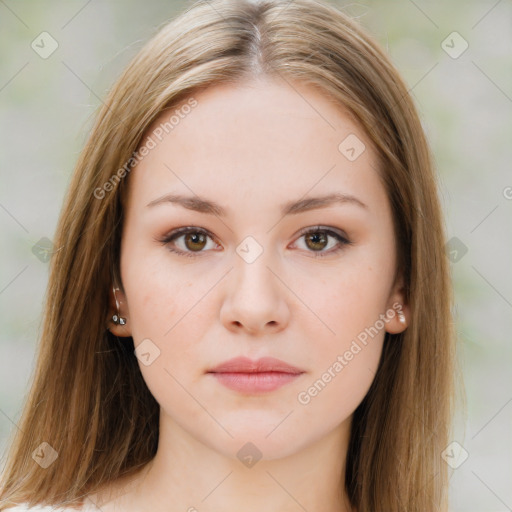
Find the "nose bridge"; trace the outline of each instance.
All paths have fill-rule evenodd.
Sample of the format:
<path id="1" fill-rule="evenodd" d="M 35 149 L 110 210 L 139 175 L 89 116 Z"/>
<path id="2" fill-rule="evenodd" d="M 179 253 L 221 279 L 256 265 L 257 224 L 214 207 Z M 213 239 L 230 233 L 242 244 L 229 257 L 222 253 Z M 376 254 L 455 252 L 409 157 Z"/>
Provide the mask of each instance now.
<path id="1" fill-rule="evenodd" d="M 283 327 L 287 319 L 286 290 L 274 274 L 277 259 L 270 249 L 264 248 L 264 242 L 260 243 L 253 236 L 248 236 L 237 246 L 233 270 L 229 287 L 229 296 L 225 297 L 225 301 L 222 310 L 223 321 L 230 325 L 241 325 L 252 332 L 263 328 L 267 325 Z"/>
<path id="2" fill-rule="evenodd" d="M 263 240 L 259 236 L 260 242 L 254 236 L 248 235 L 236 248 L 237 257 L 235 261 L 235 285 L 237 289 L 241 289 L 245 292 L 250 291 L 266 293 L 274 292 L 275 282 L 275 277 L 268 267 L 272 268 L 275 264 L 276 259 L 272 253 L 272 249 L 268 247 L 267 239 Z"/>

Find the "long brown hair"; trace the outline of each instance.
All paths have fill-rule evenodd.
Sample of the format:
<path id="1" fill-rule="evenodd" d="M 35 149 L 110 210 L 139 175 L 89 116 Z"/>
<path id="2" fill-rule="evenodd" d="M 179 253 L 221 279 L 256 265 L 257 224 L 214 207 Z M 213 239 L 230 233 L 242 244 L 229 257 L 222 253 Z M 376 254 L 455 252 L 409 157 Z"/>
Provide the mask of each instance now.
<path id="1" fill-rule="evenodd" d="M 111 270 L 119 267 L 120 241 L 126 181 L 147 128 L 164 111 L 191 97 L 196 92 L 223 82 L 233 83 L 262 74 L 303 82 L 318 89 L 356 117 L 379 153 L 379 172 L 392 207 L 400 269 L 411 314 L 409 327 L 402 334 L 386 334 L 379 368 L 369 392 L 354 413 L 344 485 L 354 509 L 360 512 L 433 512 L 447 507 L 448 471 L 441 455 L 449 441 L 454 403 L 456 350 L 451 318 L 452 295 L 448 265 L 444 250 L 444 226 L 430 150 L 409 91 L 381 47 L 352 19 L 327 2 L 316 0 L 210 0 L 195 3 L 164 27 L 140 50 L 109 92 L 78 161 L 57 226 L 36 369 L 30 392 L 9 450 L 2 480 L 0 510 L 17 503 L 77 505 L 85 495 L 122 476 L 133 475 L 155 456 L 158 439 L 159 407 L 143 380 L 133 350 L 133 339 L 121 344 L 106 328 L 109 306 L 108 291 L 113 279 L 120 280 Z M 46 443 L 59 455 L 46 469 L 35 463 L 34 450 L 50 450 Z"/>

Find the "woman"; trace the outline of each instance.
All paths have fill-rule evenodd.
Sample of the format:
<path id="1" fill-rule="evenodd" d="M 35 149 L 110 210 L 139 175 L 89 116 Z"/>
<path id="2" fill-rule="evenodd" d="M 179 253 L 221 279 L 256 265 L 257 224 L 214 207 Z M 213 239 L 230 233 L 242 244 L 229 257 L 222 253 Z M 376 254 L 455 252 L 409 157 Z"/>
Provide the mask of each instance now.
<path id="1" fill-rule="evenodd" d="M 2 477 L 0 510 L 49 505 L 67 510 L 219 510 L 419 512 L 447 510 L 448 470 L 441 455 L 450 440 L 455 347 L 450 318 L 451 292 L 444 250 L 444 229 L 430 153 L 416 109 L 401 78 L 379 46 L 358 24 L 329 4 L 311 0 L 214 0 L 195 4 L 161 29 L 130 63 L 109 94 L 79 160 L 58 225 L 36 374 Z"/>

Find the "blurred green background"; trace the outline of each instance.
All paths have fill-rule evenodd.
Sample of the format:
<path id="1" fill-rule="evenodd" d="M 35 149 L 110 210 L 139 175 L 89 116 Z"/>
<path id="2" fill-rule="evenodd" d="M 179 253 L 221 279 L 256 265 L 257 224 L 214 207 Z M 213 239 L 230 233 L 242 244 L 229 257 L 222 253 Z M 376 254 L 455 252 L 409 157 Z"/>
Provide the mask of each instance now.
<path id="1" fill-rule="evenodd" d="M 467 398 L 467 418 L 460 408 L 453 437 L 470 455 L 451 475 L 451 511 L 490 512 L 512 510 L 512 280 L 511 276 L 512 248 L 512 6 L 510 1 L 368 0 L 363 3 L 332 2 L 368 28 L 386 49 L 411 90 L 435 156 L 449 241 L 447 255 L 450 259 L 456 300 L 454 313 Z M 0 173 L 0 224 L 2 231 L 2 264 L 0 268 L 0 454 L 4 452 L 20 414 L 32 375 L 48 271 L 43 252 L 34 253 L 33 246 L 45 239 L 52 240 L 62 201 L 77 158 L 92 122 L 92 115 L 123 68 L 160 25 L 187 6 L 187 2 L 165 1 L 103 0 L 48 2 L 0 0 Z M 53 44 L 58 45 L 52 55 L 43 55 Z"/>

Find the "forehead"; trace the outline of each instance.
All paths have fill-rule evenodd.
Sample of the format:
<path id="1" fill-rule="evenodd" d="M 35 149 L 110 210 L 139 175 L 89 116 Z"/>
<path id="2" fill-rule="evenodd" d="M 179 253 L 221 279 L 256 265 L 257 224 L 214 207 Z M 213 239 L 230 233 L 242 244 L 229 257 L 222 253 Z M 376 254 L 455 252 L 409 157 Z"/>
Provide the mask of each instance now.
<path id="1" fill-rule="evenodd" d="M 383 192 L 377 172 L 377 159 L 368 138 L 349 113 L 313 87 L 301 83 L 262 79 L 238 84 L 222 84 L 213 86 L 194 95 L 161 114 L 146 131 L 141 143 L 152 139 L 154 146 L 132 171 L 130 180 L 133 198 L 147 203 L 165 192 L 184 192 L 207 196 L 225 193 L 231 200 L 236 189 L 237 199 L 252 200 L 274 197 L 280 201 L 304 195 L 311 189 L 321 194 L 337 190 L 355 194 L 357 190 L 371 202 L 372 192 L 381 197 Z M 353 146 L 359 155 L 354 159 L 344 153 Z"/>

